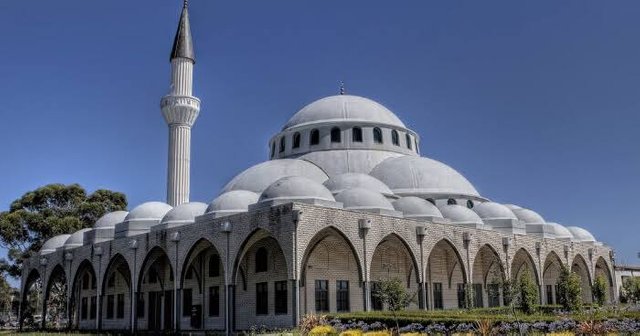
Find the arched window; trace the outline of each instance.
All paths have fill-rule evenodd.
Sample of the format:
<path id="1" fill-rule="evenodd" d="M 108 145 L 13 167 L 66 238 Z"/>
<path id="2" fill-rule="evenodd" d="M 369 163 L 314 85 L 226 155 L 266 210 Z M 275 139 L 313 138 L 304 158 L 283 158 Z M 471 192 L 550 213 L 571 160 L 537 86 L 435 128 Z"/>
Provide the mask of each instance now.
<path id="1" fill-rule="evenodd" d="M 320 140 L 320 136 L 319 131 L 318 129 L 312 129 L 310 135 L 310 145 L 315 145 L 319 144 Z"/>
<path id="2" fill-rule="evenodd" d="M 475 206 L 474 205 L 473 201 L 469 200 L 467 200 L 467 206 L 470 210 L 471 209 Z"/>
<path id="3" fill-rule="evenodd" d="M 449 200 L 448 198 L 447 204 L 449 205 L 453 205 L 457 204 L 457 201 L 454 199 L 450 198 Z"/>
<path id="4" fill-rule="evenodd" d="M 373 130 L 373 134 L 374 142 L 380 144 L 384 143 L 383 142 L 383 137 L 381 129 L 377 127 L 376 126 Z"/>
<path id="5" fill-rule="evenodd" d="M 280 138 L 279 152 L 281 153 L 285 151 L 285 138 L 284 136 Z"/>
<path id="6" fill-rule="evenodd" d="M 295 132 L 293 136 L 293 141 L 292 148 L 299 148 L 300 146 L 300 134 L 299 132 Z"/>
<path id="7" fill-rule="evenodd" d="M 435 200 L 431 198 L 427 198 L 426 200 L 434 205 L 436 205 L 436 204 Z"/>
<path id="8" fill-rule="evenodd" d="M 341 141 L 341 132 L 340 128 L 336 127 L 335 127 L 331 129 L 331 133 L 330 135 L 332 144 L 333 143 L 340 143 Z"/>
<path id="9" fill-rule="evenodd" d="M 256 273 L 261 272 L 266 272 L 268 269 L 268 253 L 266 249 L 267 248 L 261 247 L 256 251 L 255 256 L 255 271 Z"/>
<path id="10" fill-rule="evenodd" d="M 363 140 L 362 129 L 359 127 L 353 127 L 352 130 L 352 141 L 355 142 L 362 142 Z"/>
<path id="11" fill-rule="evenodd" d="M 412 145 L 411 137 L 410 134 L 406 133 L 408 134 L 405 135 L 407 148 L 411 150 L 413 146 Z"/>
<path id="12" fill-rule="evenodd" d="M 418 154 L 419 152 L 418 142 L 417 139 L 414 139 L 415 145 L 415 150 Z"/>
<path id="13" fill-rule="evenodd" d="M 399 146 L 399 135 L 397 131 L 396 130 L 392 130 L 392 141 L 393 145 Z"/>
<path id="14" fill-rule="evenodd" d="M 275 142 L 276 141 L 272 142 L 271 146 L 270 157 L 273 158 L 275 154 Z"/>

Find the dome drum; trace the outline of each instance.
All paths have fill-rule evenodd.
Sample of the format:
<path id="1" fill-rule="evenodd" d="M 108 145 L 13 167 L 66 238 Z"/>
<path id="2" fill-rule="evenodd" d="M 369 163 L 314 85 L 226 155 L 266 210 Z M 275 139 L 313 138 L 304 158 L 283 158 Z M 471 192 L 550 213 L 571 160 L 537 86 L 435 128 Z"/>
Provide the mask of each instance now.
<path id="1" fill-rule="evenodd" d="M 69 234 L 63 234 L 61 235 L 55 236 L 47 240 L 42 246 L 39 253 L 42 255 L 50 254 L 55 252 L 59 249 L 62 248 L 67 241 L 71 235 Z"/>
<path id="2" fill-rule="evenodd" d="M 87 237 L 87 233 L 88 233 L 94 229 L 91 228 L 84 228 L 73 233 L 67 240 L 64 245 L 64 251 L 80 247 L 84 245 L 90 241 L 90 240 L 86 239 Z"/>
<path id="3" fill-rule="evenodd" d="M 504 234 L 511 235 L 515 234 L 518 235 L 527 235 L 526 224 L 520 220 L 508 218 L 497 218 L 495 219 L 483 219 L 483 222 L 494 230 Z"/>
<path id="4" fill-rule="evenodd" d="M 85 233 L 85 241 L 94 244 L 103 242 L 113 240 L 115 236 L 115 227 L 114 226 L 110 227 L 97 227 L 92 230 Z"/>
<path id="5" fill-rule="evenodd" d="M 403 197 L 393 202 L 395 210 L 402 212 L 404 217 L 405 218 L 421 220 L 426 220 L 432 222 L 443 222 L 443 216 L 436 206 L 426 200 L 416 197 Z"/>
<path id="6" fill-rule="evenodd" d="M 528 235 L 532 235 L 536 236 L 540 238 L 550 239 L 551 238 L 555 238 L 555 230 L 553 226 L 549 224 L 545 223 L 536 223 L 532 224 L 526 223 L 526 232 Z"/>
<path id="7" fill-rule="evenodd" d="M 116 224 L 114 238 L 123 238 L 150 232 L 150 228 L 155 225 L 159 224 L 162 219 L 172 208 L 170 205 L 162 202 L 148 202 L 140 205 L 131 210 L 122 223 Z"/>

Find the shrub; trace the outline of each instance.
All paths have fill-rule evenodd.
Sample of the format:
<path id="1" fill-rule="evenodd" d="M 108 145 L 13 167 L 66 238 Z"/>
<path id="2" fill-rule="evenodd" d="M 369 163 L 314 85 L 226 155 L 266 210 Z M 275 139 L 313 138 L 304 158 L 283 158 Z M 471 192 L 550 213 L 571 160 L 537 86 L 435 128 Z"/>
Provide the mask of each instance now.
<path id="1" fill-rule="evenodd" d="M 518 306 L 525 314 L 531 314 L 535 311 L 535 307 L 539 299 L 538 294 L 538 289 L 536 285 L 533 280 L 532 276 L 527 269 L 522 274 L 519 279 L 516 293 L 518 301 L 517 300 Z"/>
<path id="2" fill-rule="evenodd" d="M 299 327 L 302 334 L 305 335 L 309 333 L 313 329 L 318 326 L 327 325 L 328 323 L 326 316 L 322 315 L 307 314 L 302 317 Z"/>
<path id="3" fill-rule="evenodd" d="M 340 336 L 362 336 L 363 334 L 362 330 L 358 329 L 348 329 L 350 330 L 346 330 L 340 333 Z"/>
<path id="4" fill-rule="evenodd" d="M 602 306 L 605 304 L 606 300 L 606 295 L 607 285 L 604 276 L 600 275 L 598 276 L 597 276 L 592 287 L 592 291 L 594 299 L 594 301 L 597 305 Z"/>
<path id="5" fill-rule="evenodd" d="M 634 304 L 640 302 L 640 278 L 636 277 L 632 277 L 625 280 L 622 287 L 621 292 L 621 296 L 626 302 Z"/>
<path id="6" fill-rule="evenodd" d="M 378 289 L 373 294 L 376 298 L 386 305 L 388 310 L 391 311 L 395 321 L 396 328 L 399 329 L 399 324 L 397 318 L 397 312 L 406 308 L 415 298 L 415 292 L 413 295 L 409 294 L 401 280 L 394 278 L 395 279 L 385 280 L 378 282 Z"/>
<path id="7" fill-rule="evenodd" d="M 563 266 L 560 272 L 558 283 L 558 302 L 563 308 L 563 309 L 571 312 L 575 312 L 581 310 L 582 300 L 581 278 L 577 274 L 572 272 L 565 266 Z"/>
<path id="8" fill-rule="evenodd" d="M 318 336 L 333 335 L 337 335 L 336 331 L 332 326 L 328 325 L 320 325 L 315 327 L 314 327 L 309 331 L 309 335 L 312 336 Z"/>

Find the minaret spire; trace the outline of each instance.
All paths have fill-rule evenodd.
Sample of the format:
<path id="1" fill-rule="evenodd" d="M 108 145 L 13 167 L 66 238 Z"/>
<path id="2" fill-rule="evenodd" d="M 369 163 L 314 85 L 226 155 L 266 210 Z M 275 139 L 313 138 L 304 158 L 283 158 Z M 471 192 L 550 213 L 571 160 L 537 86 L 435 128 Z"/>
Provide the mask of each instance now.
<path id="1" fill-rule="evenodd" d="M 195 62 L 195 57 L 188 13 L 188 2 L 184 0 L 183 6 L 170 57 L 171 67 L 171 88 L 169 93 L 161 99 L 162 114 L 169 127 L 168 175 L 167 180 L 167 203 L 173 206 L 189 202 L 190 184 L 190 151 L 191 129 L 199 114 L 200 108 L 200 100 L 193 95 L 193 69 Z"/>

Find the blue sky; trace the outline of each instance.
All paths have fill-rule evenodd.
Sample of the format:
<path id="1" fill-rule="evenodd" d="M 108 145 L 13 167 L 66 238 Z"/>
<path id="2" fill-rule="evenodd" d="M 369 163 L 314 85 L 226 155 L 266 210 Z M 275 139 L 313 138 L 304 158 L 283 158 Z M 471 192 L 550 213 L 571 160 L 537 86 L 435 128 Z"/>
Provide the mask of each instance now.
<path id="1" fill-rule="evenodd" d="M 267 158 L 267 141 L 296 111 L 309 102 L 338 92 L 338 82 L 344 80 L 348 93 L 369 97 L 387 106 L 422 137 L 422 154 L 445 162 L 463 173 L 483 195 L 499 202 L 513 203 L 534 209 L 549 221 L 585 227 L 617 250 L 619 262 L 638 263 L 640 229 L 637 208 L 640 185 L 640 23 L 640 1 L 400 1 L 262 1 L 229 1 L 191 0 L 191 13 L 196 52 L 195 94 L 203 100 L 203 109 L 193 131 L 192 158 L 192 200 L 209 202 L 236 173 Z M 0 70 L 2 163 L 0 167 L 0 211 L 26 191 L 51 182 L 79 183 L 88 189 L 107 188 L 127 193 L 131 205 L 165 198 L 167 130 L 159 110 L 159 99 L 168 91 L 169 71 L 168 57 L 179 14 L 180 0 L 95 1 L 75 0 L 0 1 Z"/>

